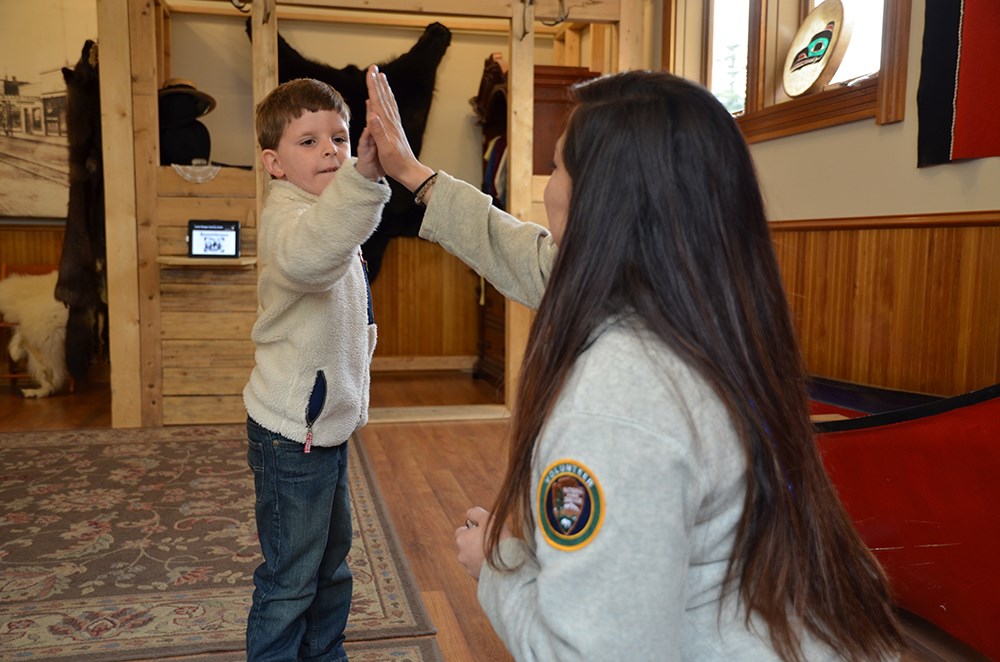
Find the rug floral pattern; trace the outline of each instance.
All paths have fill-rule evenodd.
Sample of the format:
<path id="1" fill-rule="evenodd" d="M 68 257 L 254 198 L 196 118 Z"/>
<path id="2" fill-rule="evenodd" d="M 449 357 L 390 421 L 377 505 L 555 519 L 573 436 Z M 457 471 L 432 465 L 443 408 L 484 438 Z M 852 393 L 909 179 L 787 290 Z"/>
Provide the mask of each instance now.
<path id="1" fill-rule="evenodd" d="M 254 522 L 252 476 L 246 464 L 245 428 L 232 425 L 10 434 L 0 434 L 0 650 L 19 659 L 76 659 L 93 654 L 107 660 L 241 649 L 252 590 L 252 573 L 261 560 Z M 433 633 L 416 593 L 409 593 L 409 577 L 355 445 L 349 463 L 355 536 L 349 560 L 354 576 L 354 598 L 346 637 L 354 641 Z"/>

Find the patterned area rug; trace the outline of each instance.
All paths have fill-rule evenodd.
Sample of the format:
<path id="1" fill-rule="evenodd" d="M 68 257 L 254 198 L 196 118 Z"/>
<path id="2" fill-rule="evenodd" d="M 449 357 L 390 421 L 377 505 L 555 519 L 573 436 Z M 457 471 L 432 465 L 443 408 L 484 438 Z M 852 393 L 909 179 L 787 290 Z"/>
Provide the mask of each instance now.
<path id="1" fill-rule="evenodd" d="M 238 425 L 0 434 L 0 655 L 1 659 L 74 660 L 129 660 L 243 650 L 245 625 L 252 591 L 252 573 L 261 560 L 253 516 L 254 488 L 246 460 L 245 427 Z M 349 472 L 355 534 L 349 563 L 354 575 L 354 596 L 346 637 L 353 645 L 352 659 L 438 660 L 436 644 L 418 639 L 434 633 L 394 537 L 360 447 L 352 440 Z M 377 640 L 391 639 L 392 656 Z"/>

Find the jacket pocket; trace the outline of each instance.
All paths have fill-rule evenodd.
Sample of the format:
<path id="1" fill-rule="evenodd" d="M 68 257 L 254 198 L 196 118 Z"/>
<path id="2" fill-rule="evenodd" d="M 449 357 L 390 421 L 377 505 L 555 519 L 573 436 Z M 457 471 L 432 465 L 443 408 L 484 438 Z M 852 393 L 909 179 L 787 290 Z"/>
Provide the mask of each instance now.
<path id="1" fill-rule="evenodd" d="M 322 370 L 318 370 L 314 382 L 307 405 L 305 415 L 305 421 L 307 428 L 311 428 L 316 419 L 320 416 L 325 405 L 327 390 L 327 383 L 325 375 Z"/>

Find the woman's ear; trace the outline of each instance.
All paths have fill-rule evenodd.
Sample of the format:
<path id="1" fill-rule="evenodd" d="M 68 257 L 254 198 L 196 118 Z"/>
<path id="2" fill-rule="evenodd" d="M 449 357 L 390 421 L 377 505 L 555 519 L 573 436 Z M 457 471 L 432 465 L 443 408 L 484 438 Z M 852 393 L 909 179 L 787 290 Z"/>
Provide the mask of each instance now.
<path id="1" fill-rule="evenodd" d="M 261 154 L 261 158 L 264 166 L 268 173 L 275 178 L 280 179 L 284 178 L 284 171 L 280 164 L 276 151 L 271 149 L 264 149 Z"/>

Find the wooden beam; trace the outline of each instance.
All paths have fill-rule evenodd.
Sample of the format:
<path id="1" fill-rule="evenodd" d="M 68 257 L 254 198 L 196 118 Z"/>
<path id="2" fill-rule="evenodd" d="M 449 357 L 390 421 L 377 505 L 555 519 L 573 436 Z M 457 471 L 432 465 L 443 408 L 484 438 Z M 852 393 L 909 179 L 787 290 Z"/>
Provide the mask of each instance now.
<path id="1" fill-rule="evenodd" d="M 623 71 L 643 68 L 643 36 L 644 32 L 643 21 L 644 12 L 642 0 L 621 0 L 619 20 L 617 25 L 618 39 L 618 54 L 617 71 Z"/>
<path id="2" fill-rule="evenodd" d="M 610 61 L 608 57 L 607 36 L 610 26 L 600 25 L 595 24 L 590 26 L 590 58 L 589 69 L 594 72 L 607 73 L 610 71 Z"/>
<path id="3" fill-rule="evenodd" d="M 661 39 L 660 68 L 667 71 L 674 72 L 675 68 L 676 21 L 675 0 L 663 0 L 662 5 Z"/>
<path id="4" fill-rule="evenodd" d="M 160 10 L 157 0 L 130 0 L 129 5 L 132 104 L 134 123 L 133 131 L 135 188 L 135 237 L 139 259 L 134 274 L 138 276 L 139 328 L 141 349 L 140 384 L 142 426 L 161 426 L 163 421 L 160 325 L 159 266 L 152 257 L 158 255 L 157 220 L 157 171 L 159 167 L 158 102 L 159 74 L 157 64 L 157 20 Z"/>
<path id="5" fill-rule="evenodd" d="M 256 0 L 252 14 L 253 103 L 255 107 L 278 83 L 277 60 L 277 37 L 278 31 L 275 0 Z M 259 161 L 260 145 L 255 142 L 256 147 L 254 161 L 254 166 L 256 185 L 256 218 L 261 219 L 261 212 L 270 177 Z"/>
<path id="6" fill-rule="evenodd" d="M 421 13 L 481 17 L 510 18 L 524 5 L 521 1 L 501 0 L 381 0 L 375 2 L 369 0 L 307 0 L 303 2 L 281 2 L 288 5 L 303 5 L 342 9 L 350 9 L 394 13 Z M 619 16 L 619 0 L 537 0 L 531 5 L 534 19 L 547 21 L 570 20 L 577 22 L 614 22 Z"/>
<path id="7" fill-rule="evenodd" d="M 162 87 L 163 83 L 171 77 L 172 39 L 170 12 L 163 4 L 158 2 L 156 6 L 156 43 L 159 47 L 156 49 L 158 78 L 157 87 Z"/>
<path id="8" fill-rule="evenodd" d="M 910 0 L 885 0 L 883 15 L 883 31 L 880 78 L 877 102 L 876 122 L 880 125 L 902 121 L 905 115 L 906 95 L 907 63 L 909 44 L 911 4 Z"/>
<path id="9" fill-rule="evenodd" d="M 508 73 L 508 112 L 507 135 L 509 211 L 515 218 L 526 220 L 531 217 L 533 155 L 534 61 L 533 6 L 524 0 L 519 0 L 519 9 L 513 12 L 510 34 L 510 67 Z M 505 359 L 505 403 L 510 409 L 514 407 L 519 373 L 525 350 L 532 317 L 532 312 L 520 304 L 507 300 L 505 320 L 506 338 Z"/>
<path id="10" fill-rule="evenodd" d="M 573 24 L 566 30 L 564 39 L 563 64 L 567 66 L 581 66 L 581 33 L 584 26 L 580 24 Z"/>
<path id="11" fill-rule="evenodd" d="M 276 7 L 279 21 L 288 20 L 359 25 L 373 25 L 421 29 L 435 21 L 443 23 L 454 33 L 469 33 L 506 34 L 510 27 L 510 18 L 451 16 L 423 12 L 415 14 L 395 13 L 390 14 L 356 10 L 280 4 Z M 222 3 L 215 0 L 168 0 L 171 13 L 239 17 L 247 16 L 228 2 Z M 538 34 L 556 34 L 557 27 L 540 25 L 536 26 Z"/>
<path id="12" fill-rule="evenodd" d="M 98 0 L 97 8 L 100 45 L 102 149 L 105 171 L 105 214 L 108 291 L 112 403 L 112 427 L 138 427 L 142 424 L 141 411 L 140 344 L 137 271 L 138 259 L 136 242 L 133 131 L 129 13 L 127 0 Z"/>

